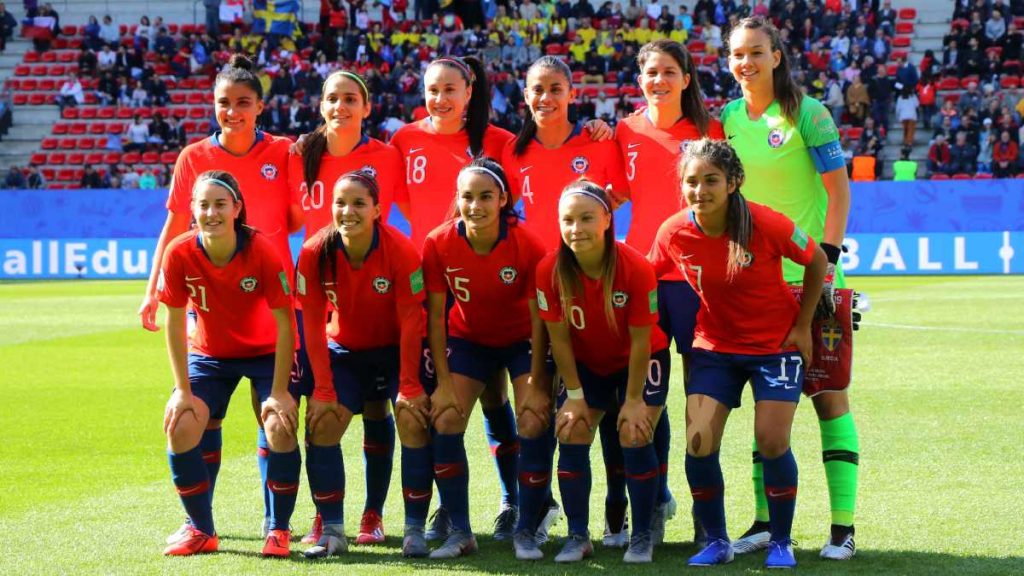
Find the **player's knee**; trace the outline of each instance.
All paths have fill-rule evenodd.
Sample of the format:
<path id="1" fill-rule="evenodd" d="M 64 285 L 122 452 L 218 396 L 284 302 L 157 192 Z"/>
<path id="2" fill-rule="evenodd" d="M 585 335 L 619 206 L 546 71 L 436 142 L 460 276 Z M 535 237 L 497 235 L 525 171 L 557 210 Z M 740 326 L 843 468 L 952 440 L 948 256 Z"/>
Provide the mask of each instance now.
<path id="1" fill-rule="evenodd" d="M 626 426 L 622 426 L 618 433 L 619 442 L 622 447 L 633 448 L 639 448 L 650 444 L 651 439 L 647 438 L 634 428 Z"/>
<path id="2" fill-rule="evenodd" d="M 276 414 L 270 414 L 264 421 L 264 430 L 266 434 L 269 446 L 274 452 L 289 452 L 295 449 L 297 445 L 297 440 L 295 432 L 289 429 L 281 418 Z"/>
<path id="3" fill-rule="evenodd" d="M 756 437 L 758 449 L 763 458 L 774 459 L 784 454 L 789 448 L 789 436 L 772 431 L 757 432 Z"/>
<path id="4" fill-rule="evenodd" d="M 430 439 L 429 431 L 420 424 L 413 416 L 402 411 L 400 412 L 396 421 L 396 427 L 400 442 L 403 446 L 411 448 L 420 448 L 427 445 Z"/>
<path id="5" fill-rule="evenodd" d="M 173 428 L 167 432 L 168 447 L 173 453 L 178 454 L 189 451 L 199 445 L 204 428 L 191 413 L 186 413 L 178 420 Z"/>
<path id="6" fill-rule="evenodd" d="M 535 439 L 541 436 L 548 428 L 548 422 L 544 421 L 532 412 L 526 411 L 517 420 L 517 428 L 520 437 L 528 439 Z"/>
<path id="7" fill-rule="evenodd" d="M 332 415 L 328 414 L 320 418 L 315 427 L 309 432 L 309 438 L 315 445 L 327 446 L 339 443 L 342 437 L 344 430 L 342 423 Z"/>
<path id="8" fill-rule="evenodd" d="M 573 422 L 567 433 L 564 433 L 561 442 L 569 444 L 588 444 L 592 443 L 594 431 L 590 429 L 582 419 L 578 419 Z"/>
<path id="9" fill-rule="evenodd" d="M 687 431 L 687 453 L 692 456 L 701 457 L 706 457 L 713 453 L 716 449 L 715 444 L 709 430 L 702 430 L 695 429 Z"/>
<path id="10" fill-rule="evenodd" d="M 434 423 L 434 427 L 439 433 L 446 434 L 456 434 L 465 432 L 467 425 L 467 421 L 454 408 L 450 408 L 439 414 Z"/>
<path id="11" fill-rule="evenodd" d="M 829 420 L 840 417 L 850 411 L 849 400 L 848 394 L 844 391 L 839 392 L 832 392 L 820 394 L 813 397 L 812 401 L 817 415 L 820 420 Z"/>

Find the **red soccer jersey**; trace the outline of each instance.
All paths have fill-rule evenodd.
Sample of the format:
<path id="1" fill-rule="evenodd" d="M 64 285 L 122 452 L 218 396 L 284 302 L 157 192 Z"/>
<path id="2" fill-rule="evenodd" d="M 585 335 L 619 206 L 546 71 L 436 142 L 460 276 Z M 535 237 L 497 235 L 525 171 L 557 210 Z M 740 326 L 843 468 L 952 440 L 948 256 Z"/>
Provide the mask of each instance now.
<path id="1" fill-rule="evenodd" d="M 623 119 L 616 127 L 616 137 L 623 159 L 632 207 L 631 224 L 625 242 L 645 255 L 649 251 L 659 227 L 667 218 L 678 212 L 685 201 L 681 197 L 678 171 L 681 152 L 688 142 L 700 139 L 701 135 L 696 125 L 691 120 L 683 118 L 667 130 L 657 129 L 644 113 Z M 720 140 L 725 138 L 721 123 L 715 119 L 711 119 L 706 137 Z M 682 276 L 678 273 L 667 279 L 682 280 Z"/>
<path id="2" fill-rule="evenodd" d="M 659 274 L 675 267 L 683 271 L 687 281 L 700 296 L 702 303 L 697 319 L 694 347 L 725 353 L 761 355 L 790 351 L 781 349 L 781 344 L 789 332 L 799 312 L 799 306 L 783 278 L 781 258 L 786 257 L 805 267 L 812 261 L 816 243 L 785 216 L 765 206 L 748 202 L 752 218 L 753 230 L 745 265 L 731 282 L 727 278 L 729 236 L 708 237 L 701 231 L 689 209 L 670 217 L 661 227 L 649 256 Z"/>
<path id="3" fill-rule="evenodd" d="M 333 278 L 321 278 L 319 256 L 322 239 L 328 231 L 322 230 L 304 243 L 299 259 L 296 290 L 305 314 L 304 328 L 308 355 L 313 369 L 315 386 L 313 397 L 319 400 L 336 400 L 324 328 L 326 322 L 326 336 L 347 349 L 356 351 L 398 345 L 401 351 L 400 390 L 404 396 L 417 396 L 422 390 L 418 376 L 424 326 L 423 301 L 425 297 L 420 259 L 416 249 L 408 238 L 396 229 L 386 224 L 376 224 L 373 243 L 360 268 L 353 268 L 341 247 L 337 254 L 337 271 Z M 334 312 L 327 323 L 328 303 Z"/>
<path id="4" fill-rule="evenodd" d="M 521 156 L 513 156 L 514 142 L 510 142 L 506 147 L 502 157 L 502 162 L 516 199 L 522 198 L 526 226 L 539 235 L 546 248 L 551 251 L 559 245 L 558 204 L 562 191 L 569 183 L 586 178 L 604 187 L 610 184 L 615 192 L 625 193 L 628 187 L 623 168 L 621 155 L 614 140 L 594 142 L 589 133 L 577 127 L 569 138 L 558 149 L 546 149 L 538 141 L 531 142 Z"/>
<path id="5" fill-rule="evenodd" d="M 474 252 L 465 236 L 465 229 L 462 221 L 453 221 L 441 225 L 429 234 L 424 245 L 424 276 L 427 290 L 436 293 L 451 291 L 455 301 L 448 314 L 448 334 L 485 346 L 502 347 L 531 338 L 531 324 L 528 300 L 535 298 L 535 276 L 536 266 L 545 253 L 539 237 L 517 224 L 503 225 L 502 237 L 489 254 L 480 256 Z"/>
<path id="6" fill-rule="evenodd" d="M 657 281 L 651 266 L 642 255 L 623 243 L 617 242 L 617 262 L 611 295 L 616 327 L 612 327 L 608 322 L 605 310 L 603 283 L 583 275 L 583 294 L 573 296 L 567 317 L 575 359 L 595 373 L 607 375 L 627 368 L 629 363 L 630 339 L 629 327 L 651 326 L 650 344 L 652 354 L 668 347 L 668 339 L 658 326 Z M 550 253 L 540 262 L 537 272 L 537 302 L 541 318 L 548 322 L 559 322 L 566 316 L 554 276 L 557 253 Z"/>
<path id="7" fill-rule="evenodd" d="M 246 358 L 275 353 L 277 329 L 271 309 L 291 307 L 292 300 L 285 269 L 273 244 L 261 232 L 241 241 L 240 249 L 225 267 L 217 267 L 207 257 L 196 229 L 179 236 L 170 242 L 165 252 L 158 283 L 158 299 L 169 307 L 182 308 L 190 301 L 197 316 L 196 330 L 190 337 L 190 351 L 216 358 Z"/>
<path id="8" fill-rule="evenodd" d="M 337 157 L 325 152 L 322 157 L 318 175 L 311 191 L 307 189 L 301 156 L 293 154 L 289 157 L 288 179 L 290 188 L 301 198 L 301 205 L 306 215 L 304 239 L 308 240 L 322 228 L 332 222 L 332 199 L 334 183 L 344 174 L 353 170 L 366 169 L 375 175 L 380 191 L 381 221 L 386 222 L 394 198 L 404 194 L 404 182 L 401 171 L 401 156 L 395 148 L 378 140 L 364 137 L 348 155 Z"/>
<path id="9" fill-rule="evenodd" d="M 396 202 L 409 204 L 411 214 L 407 214 L 411 225 L 411 237 L 416 247 L 421 247 L 426 235 L 452 215 L 458 173 L 473 157 L 469 148 L 469 138 L 465 130 L 447 136 L 435 133 L 429 117 L 400 128 L 389 142 L 398 149 L 405 160 L 405 175 L 406 189 L 396 197 Z M 485 131 L 482 155 L 500 160 L 503 148 L 514 137 L 510 132 L 492 125 Z"/>
<path id="10" fill-rule="evenodd" d="M 284 172 L 288 169 L 288 151 L 291 141 L 287 138 L 274 136 L 264 132 L 258 132 L 256 142 L 247 154 L 241 157 L 233 155 L 222 148 L 215 135 L 186 147 L 179 156 L 175 165 L 166 206 L 172 212 L 179 214 L 189 214 L 193 187 L 197 177 L 207 170 L 224 170 L 232 174 L 239 183 L 246 207 L 248 224 L 258 229 L 274 244 L 291 279 L 294 267 L 293 260 L 288 242 L 288 215 L 291 205 L 300 203 L 297 191 L 289 189 L 288 178 Z"/>

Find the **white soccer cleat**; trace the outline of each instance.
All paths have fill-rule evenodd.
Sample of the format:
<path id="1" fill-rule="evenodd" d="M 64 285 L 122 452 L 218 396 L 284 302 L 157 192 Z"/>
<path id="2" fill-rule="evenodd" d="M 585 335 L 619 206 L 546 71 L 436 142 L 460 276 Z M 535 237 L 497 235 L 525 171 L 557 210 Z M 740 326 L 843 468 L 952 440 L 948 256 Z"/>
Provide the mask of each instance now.
<path id="1" fill-rule="evenodd" d="M 837 543 L 834 539 L 830 539 L 822 549 L 820 553 L 821 558 L 832 560 L 849 560 L 855 555 L 856 551 L 853 532 L 845 536 L 842 540 Z"/>
<path id="2" fill-rule="evenodd" d="M 770 541 L 770 530 L 767 523 L 755 522 L 741 537 L 732 543 L 733 549 L 736 554 L 745 554 L 767 549 Z"/>

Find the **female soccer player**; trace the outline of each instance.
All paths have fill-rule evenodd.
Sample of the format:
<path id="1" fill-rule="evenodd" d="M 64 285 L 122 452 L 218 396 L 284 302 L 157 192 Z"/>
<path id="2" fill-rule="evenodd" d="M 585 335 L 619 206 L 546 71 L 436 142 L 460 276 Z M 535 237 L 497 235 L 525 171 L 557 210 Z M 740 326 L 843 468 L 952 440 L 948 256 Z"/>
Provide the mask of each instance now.
<path id="1" fill-rule="evenodd" d="M 369 172 L 355 171 L 344 174 L 333 186 L 332 223 L 304 243 L 299 259 L 296 287 L 307 320 L 304 326 L 307 349 L 314 376 L 314 388 L 306 413 L 309 441 L 307 451 L 307 471 L 314 500 L 323 524 L 320 540 L 304 554 L 313 558 L 339 554 L 347 549 L 343 519 L 345 479 L 340 442 L 354 414 L 360 414 L 367 403 L 395 400 L 398 433 L 402 444 L 402 475 L 407 517 L 425 517 L 430 496 L 431 470 L 428 427 L 429 401 L 417 377 L 423 332 L 423 279 L 416 247 L 396 229 L 380 222 L 379 186 Z"/>
<path id="2" fill-rule="evenodd" d="M 845 287 L 845 281 L 838 263 L 850 207 L 850 190 L 838 133 L 829 111 L 817 101 L 803 95 L 791 78 L 789 63 L 777 29 L 761 18 L 746 18 L 733 28 L 729 38 L 729 67 L 743 91 L 743 97 L 728 104 L 720 114 L 725 130 L 743 163 L 748 177 L 744 192 L 747 197 L 784 213 L 819 243 L 830 261 L 825 286 L 830 295 L 833 287 Z M 830 496 L 832 523 L 830 539 L 821 552 L 821 557 L 840 560 L 854 556 L 854 520 L 859 454 L 857 433 L 850 410 L 848 392 L 844 389 L 814 396 L 812 400 L 819 419 L 823 457 Z M 764 494 L 761 454 L 754 446 L 755 523 L 735 544 L 736 552 L 743 553 L 765 548 L 769 540 L 768 509 Z M 787 282 L 800 283 L 802 276 L 801 266 L 784 260 L 784 276 Z M 832 304 L 831 295 L 820 302 L 827 307 Z"/>
<path id="3" fill-rule="evenodd" d="M 653 551 L 651 522 L 657 497 L 659 469 L 652 437 L 667 395 L 670 365 L 667 338 L 657 325 L 657 285 L 652 268 L 636 250 L 615 241 L 611 203 L 602 186 L 584 180 L 566 186 L 557 208 L 562 241 L 558 250 L 545 256 L 537 268 L 537 306 L 550 336 L 552 352 L 562 381 L 555 432 L 560 444 L 558 479 L 569 526 L 569 535 L 555 562 L 576 562 L 593 553 L 588 531 L 591 478 L 589 454 L 596 427 L 608 411 L 618 410 L 618 428 L 625 458 L 626 480 L 632 507 L 633 523 L 630 544 L 623 558 L 627 562 L 651 562 Z"/>
<path id="4" fill-rule="evenodd" d="M 484 389 L 509 371 L 521 415 L 521 443 L 539 443 L 542 454 L 547 454 L 549 441 L 541 436 L 548 423 L 550 411 L 550 380 L 545 372 L 544 360 L 547 354 L 547 338 L 536 310 L 534 273 L 544 251 L 539 238 L 519 225 L 505 174 L 496 160 L 478 157 L 461 170 L 457 180 L 456 205 L 458 218 L 439 226 L 427 236 L 424 246 L 424 274 L 428 295 L 428 336 L 438 383 L 431 398 L 432 420 L 437 433 L 433 438 L 434 464 L 439 491 L 454 527 L 446 542 L 431 554 L 431 558 L 452 558 L 475 551 L 476 545 L 469 522 L 469 469 L 463 437 L 473 408 Z M 537 501 L 517 508 L 539 511 L 547 494 L 521 479 L 520 500 L 533 496 Z M 406 537 L 422 537 L 422 531 L 412 530 Z M 535 543 L 532 523 L 527 538 Z M 448 307 L 449 294 L 454 304 Z"/>
<path id="5" fill-rule="evenodd" d="M 299 194 L 306 217 L 305 238 L 307 240 L 333 221 L 331 196 L 334 184 L 344 173 L 361 169 L 373 174 L 378 186 L 382 221 L 386 221 L 388 211 L 394 198 L 404 190 L 400 155 L 394 147 L 362 134 L 362 122 L 371 112 L 370 96 L 364 80 L 355 73 L 339 70 L 330 74 L 323 83 L 319 110 L 325 123 L 306 137 L 302 154 L 291 154 L 288 174 L 291 187 Z M 374 544 L 384 542 L 382 514 L 392 473 L 395 438 L 395 425 L 389 409 L 389 399 L 384 397 L 363 406 L 363 451 L 366 464 L 366 502 L 355 544 Z M 301 386 L 304 396 L 312 392 L 313 378 L 306 354 L 300 352 Z M 302 542 L 313 543 L 319 540 L 322 528 L 321 518 L 317 517 L 311 530 Z M 302 324 L 302 315 L 299 309 L 297 316 Z"/>
<path id="6" fill-rule="evenodd" d="M 649 251 L 658 227 L 681 207 L 682 200 L 677 190 L 664 184 L 676 180 L 680 153 L 692 141 L 704 137 L 724 139 L 721 123 L 710 117 L 705 107 L 695 66 L 688 51 L 678 42 L 662 39 L 645 44 L 636 56 L 640 72 L 637 81 L 647 102 L 643 113 L 624 118 L 617 126 L 616 135 L 629 183 L 632 217 L 625 243 L 645 254 Z M 659 325 L 670 338 L 675 340 L 677 352 L 686 357 L 692 345 L 693 332 L 700 301 L 678 270 L 672 270 L 658 281 Z M 673 516 L 676 506 L 668 490 L 667 475 L 662 473 L 660 494 L 653 525 L 653 536 L 656 544 L 663 540 L 665 520 Z M 624 519 L 625 501 L 618 504 L 608 502 L 609 515 L 605 541 L 607 545 L 625 546 L 626 530 L 617 528 Z M 662 471 L 667 471 L 670 451 L 670 426 L 666 407 L 657 426 L 655 443 Z M 616 460 L 614 419 L 604 419 L 600 430 L 606 461 Z M 624 488 L 616 492 L 624 497 Z"/>
<path id="7" fill-rule="evenodd" d="M 722 474 L 718 453 L 729 411 L 740 406 L 742 387 L 751 379 L 755 403 L 755 435 L 763 459 L 770 513 L 770 542 L 766 568 L 795 567 L 790 534 L 797 491 L 797 465 L 789 446 L 790 430 L 800 396 L 805 367 L 812 354 L 811 324 L 820 294 L 827 263 L 823 250 L 787 217 L 763 206 L 746 202 L 739 189 L 744 183 L 743 168 L 734 150 L 724 141 L 705 139 L 690 144 L 681 163 L 682 189 L 688 207 L 663 223 L 650 255 L 658 272 L 681 266 L 689 284 L 702 298 L 687 379 L 687 443 L 686 470 L 697 515 L 707 535 L 707 546 L 688 560 L 692 567 L 731 562 L 734 553 L 726 531 Z M 781 259 L 785 257 L 805 266 L 802 280 L 809 296 L 797 304 L 782 276 Z"/>
<path id="8" fill-rule="evenodd" d="M 622 167 L 622 160 L 614 141 L 598 141 L 586 135 L 581 127 L 572 123 L 569 117 L 569 106 L 577 96 L 572 84 L 571 71 L 565 63 L 555 57 L 545 56 L 535 61 L 528 70 L 526 81 L 526 101 L 529 112 L 523 128 L 514 141 L 505 146 L 501 162 L 510 180 L 514 198 L 522 200 L 526 226 L 539 235 L 547 250 L 555 250 L 561 243 L 557 214 L 559 198 L 565 186 L 583 177 L 625 195 L 628 186 Z M 618 449 L 612 449 L 606 463 L 609 491 L 609 512 L 624 520 L 612 520 L 609 525 L 625 526 L 624 483 L 621 472 L 622 462 Z M 538 528 L 538 539 L 546 540 L 546 525 Z M 604 438 L 601 445 L 611 445 Z M 551 510 L 557 511 L 552 503 Z"/>
<path id="9" fill-rule="evenodd" d="M 240 55 L 234 55 L 226 69 L 217 75 L 214 86 L 214 111 L 220 130 L 209 138 L 186 147 L 176 162 L 167 202 L 168 214 L 156 247 L 154 262 L 159 263 L 169 242 L 188 230 L 191 217 L 190 204 L 197 176 L 206 171 L 231 167 L 231 172 L 248 194 L 247 210 L 250 224 L 261 232 L 275 247 L 289 278 L 293 276 L 294 265 L 288 242 L 288 234 L 299 229 L 304 221 L 298 197 L 289 189 L 287 175 L 289 139 L 271 135 L 256 129 L 256 121 L 263 109 L 263 89 L 250 60 Z M 213 418 L 209 423 L 200 443 L 211 481 L 211 494 L 219 471 L 222 436 L 219 418 Z M 144 328 L 154 331 L 159 329 L 156 323 L 158 265 L 153 266 L 143 301 L 138 313 Z M 253 390 L 253 407 L 260 427 L 257 443 L 258 462 L 264 487 L 265 511 L 264 534 L 271 515 L 266 479 L 268 443 L 259 416 L 259 401 Z M 185 535 L 184 527 L 168 538 L 169 543 Z"/>
<path id="10" fill-rule="evenodd" d="M 189 555 L 216 551 L 219 546 L 212 515 L 212 482 L 200 443 L 210 421 L 224 419 L 231 394 L 242 377 L 249 377 L 263 402 L 261 415 L 269 442 L 269 476 L 271 523 L 262 553 L 266 556 L 289 556 L 289 522 L 298 489 L 300 458 L 296 440 L 297 412 L 295 399 L 289 392 L 289 378 L 295 346 L 291 296 L 287 272 L 271 239 L 247 226 L 246 207 L 238 182 L 225 171 L 206 171 L 196 178 L 190 202 L 196 229 L 169 242 L 159 272 L 158 297 L 167 307 L 167 342 L 175 388 L 165 410 L 164 429 L 168 439 L 169 459 L 174 483 L 190 520 L 183 537 L 166 548 L 165 555 Z M 189 303 L 196 314 L 195 332 L 186 337 L 186 307 Z"/>

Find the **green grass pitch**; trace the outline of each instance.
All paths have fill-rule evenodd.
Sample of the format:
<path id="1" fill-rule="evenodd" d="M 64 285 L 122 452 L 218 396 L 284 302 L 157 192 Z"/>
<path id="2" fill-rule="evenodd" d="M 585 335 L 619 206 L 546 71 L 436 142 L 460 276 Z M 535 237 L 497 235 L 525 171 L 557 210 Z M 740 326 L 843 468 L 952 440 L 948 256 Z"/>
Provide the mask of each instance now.
<path id="1" fill-rule="evenodd" d="M 693 552 L 683 460 L 682 390 L 677 358 L 669 405 L 674 418 L 670 483 L 683 512 L 668 525 L 667 544 L 655 550 L 655 564 L 641 567 L 623 565 L 620 551 L 598 549 L 592 561 L 568 568 L 551 562 L 558 545 L 547 544 L 545 561 L 531 564 L 515 562 L 509 545 L 496 543 L 488 536 L 498 502 L 496 477 L 476 414 L 467 436 L 471 465 L 472 519 L 482 547 L 477 555 L 454 562 L 406 561 L 399 554 L 402 510 L 397 464 L 385 515 L 386 547 L 352 548 L 346 556 L 314 563 L 301 558 L 296 544 L 291 561 L 259 558 L 262 505 L 254 459 L 255 426 L 244 385 L 236 396 L 225 425 L 224 457 L 214 505 L 222 552 L 198 558 L 162 558 L 163 537 L 177 528 L 184 516 L 170 482 L 161 429 L 162 408 L 171 386 L 162 334 L 149 334 L 138 327 L 135 312 L 143 286 L 140 282 L 52 282 L 0 284 L 0 531 L 6 543 L 0 549 L 0 574 L 314 574 L 385 573 L 544 574 L 588 572 L 646 574 L 683 573 L 685 560 Z M 826 563 L 816 558 L 830 522 L 817 427 L 809 401 L 799 408 L 792 442 L 800 467 L 800 493 L 794 530 L 800 572 L 838 574 L 1024 574 L 1024 450 L 1024 426 L 1019 415 L 1024 402 L 1024 278 L 1018 277 L 853 279 L 852 285 L 869 293 L 874 306 L 858 335 L 852 402 L 861 437 L 861 473 L 857 528 L 858 556 L 848 563 Z M 752 412 L 749 395 L 731 419 L 722 453 L 730 530 L 735 537 L 746 528 L 753 508 L 749 476 Z M 346 511 L 348 534 L 355 533 L 363 501 L 361 426 L 356 422 L 343 442 L 348 476 Z M 604 486 L 599 448 L 595 447 L 591 531 L 600 535 Z M 761 554 L 712 570 L 718 574 L 763 572 Z M 313 512 L 304 484 L 293 521 L 297 533 L 307 530 Z M 564 520 L 553 534 L 564 535 Z"/>

